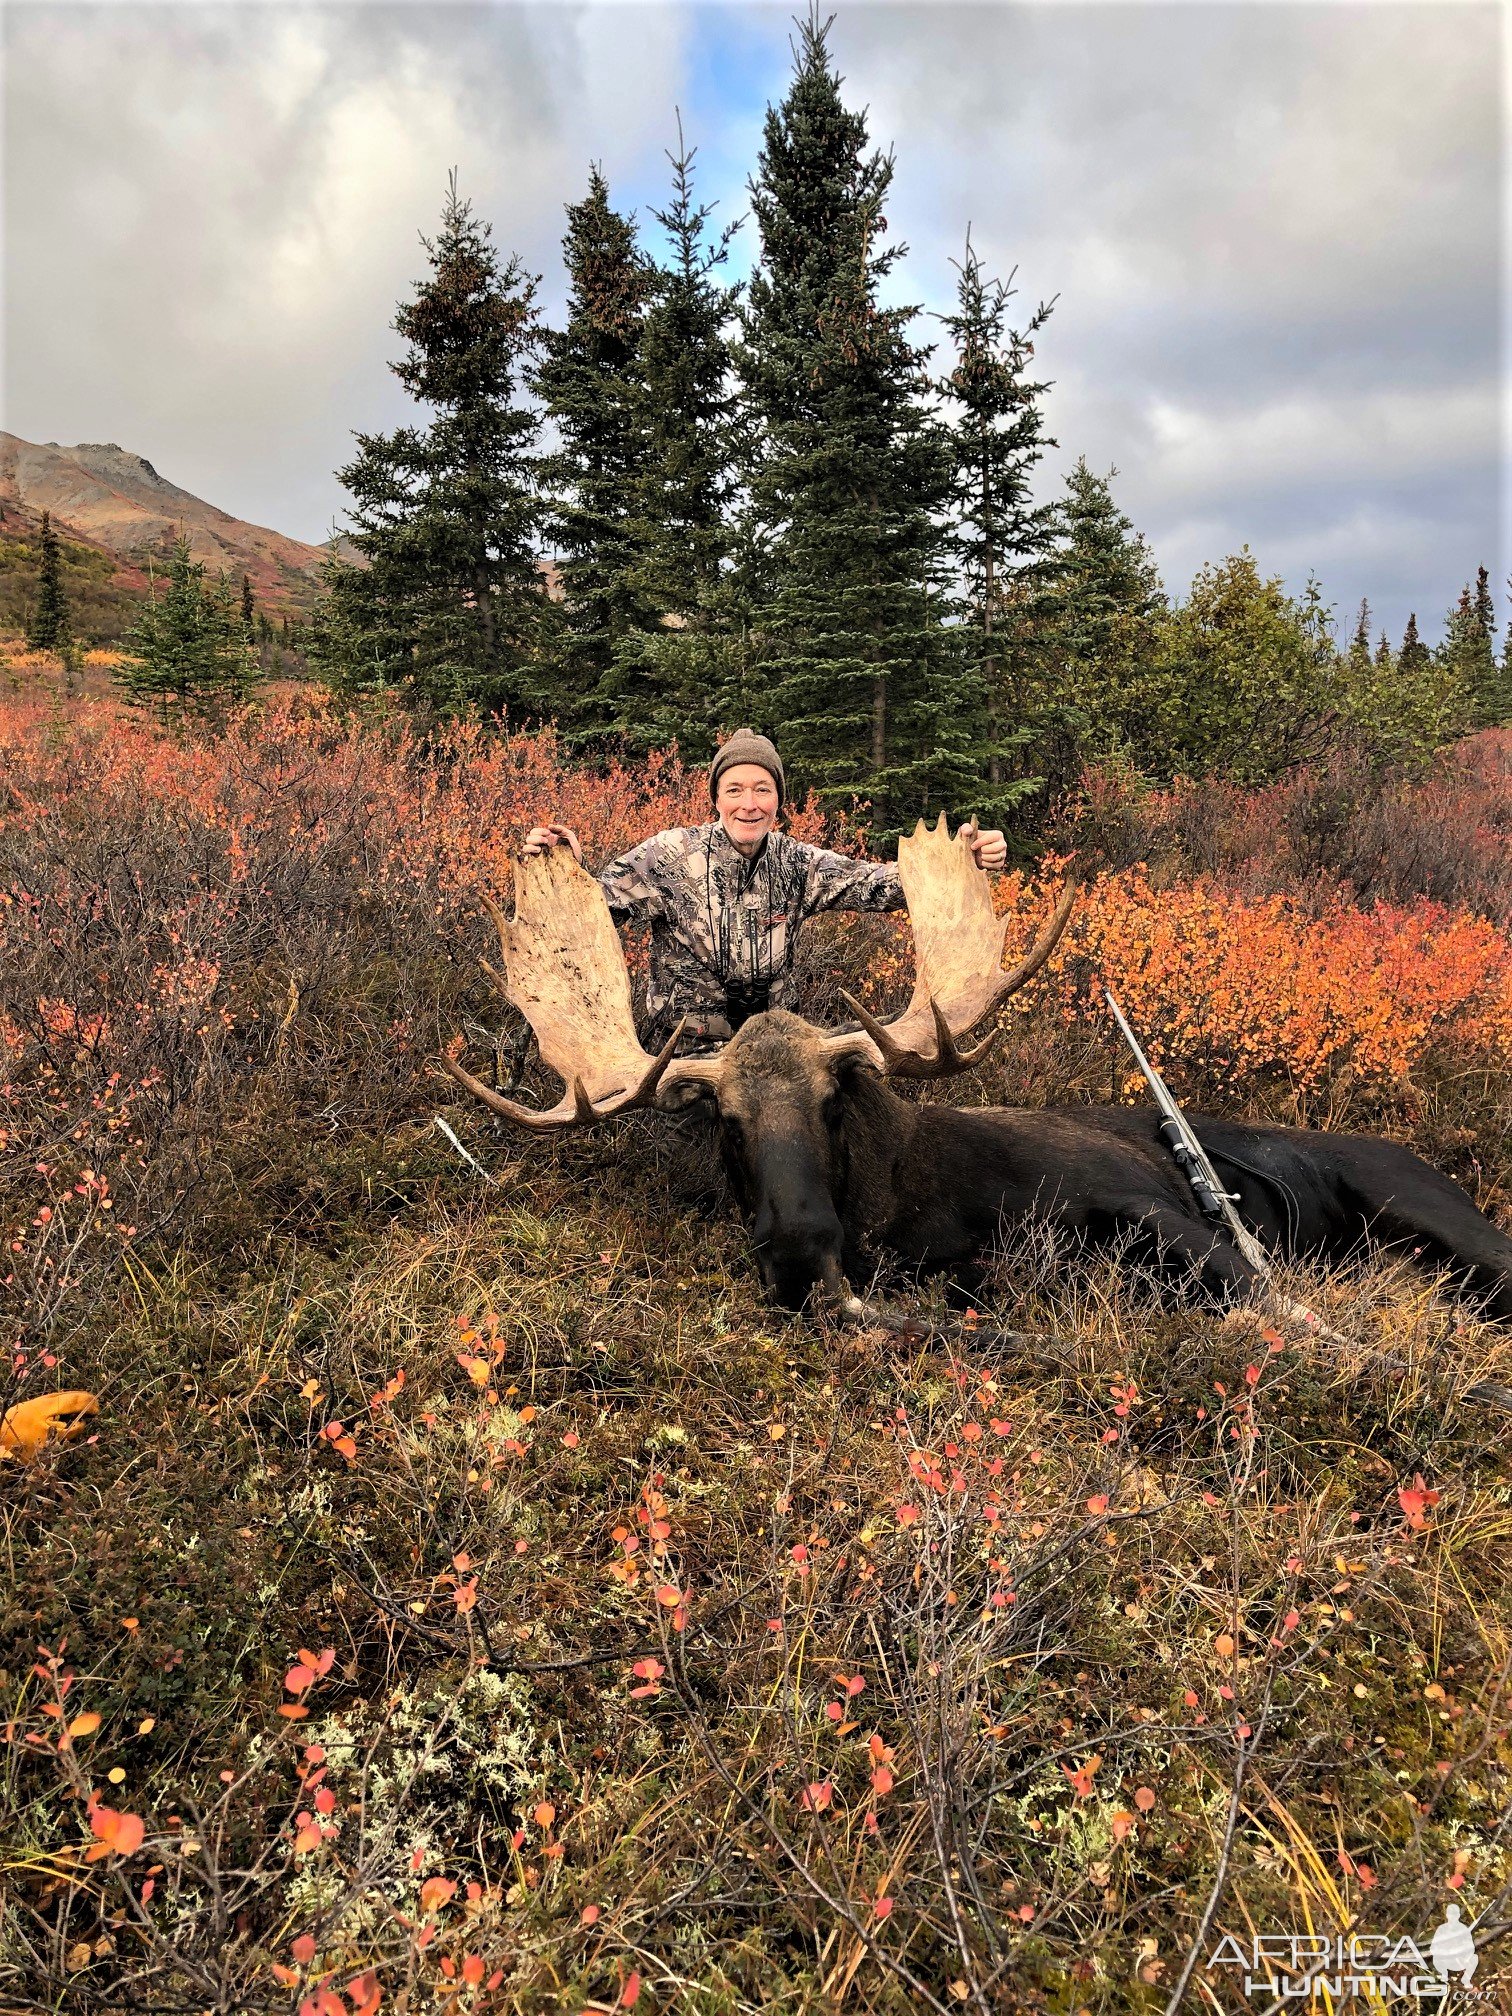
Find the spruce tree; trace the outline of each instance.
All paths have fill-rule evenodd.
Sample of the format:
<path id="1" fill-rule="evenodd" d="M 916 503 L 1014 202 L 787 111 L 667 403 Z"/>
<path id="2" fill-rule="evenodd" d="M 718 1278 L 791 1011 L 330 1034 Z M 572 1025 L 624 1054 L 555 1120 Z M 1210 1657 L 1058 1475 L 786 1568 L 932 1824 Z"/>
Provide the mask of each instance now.
<path id="1" fill-rule="evenodd" d="M 251 652 L 240 630 L 230 586 L 224 574 L 207 586 L 205 564 L 193 560 L 187 538 L 179 537 L 169 552 L 166 579 L 161 581 L 149 562 L 149 595 L 126 642 L 126 657 L 113 675 L 132 704 L 154 711 L 164 723 L 194 715 L 214 716 L 226 705 L 248 699 L 257 678 Z"/>
<path id="2" fill-rule="evenodd" d="M 1138 750 L 1148 763 L 1161 696 L 1152 686 L 1158 626 L 1168 604 L 1149 545 L 1114 499 L 1111 485 L 1119 470 L 1098 476 L 1081 457 L 1074 466 L 1054 507 L 1057 545 L 1049 567 L 1022 602 L 1023 645 L 1014 662 L 1009 704 L 1030 735 L 1025 759 L 1052 793 L 1073 783 L 1084 762 L 1114 759 Z"/>
<path id="3" fill-rule="evenodd" d="M 1489 576 L 1487 568 L 1483 565 L 1478 568 L 1475 592 L 1475 611 L 1485 635 L 1494 645 L 1495 637 L 1495 618 L 1494 601 L 1489 588 Z"/>
<path id="4" fill-rule="evenodd" d="M 1485 583 L 1484 568 L 1475 595 L 1467 585 L 1446 620 L 1445 634 L 1438 653 L 1445 671 L 1459 691 L 1461 698 L 1457 727 L 1462 733 L 1494 725 L 1505 717 L 1506 706 L 1492 632 L 1482 599 Z"/>
<path id="5" fill-rule="evenodd" d="M 667 239 L 669 258 L 657 271 L 642 331 L 638 379 L 644 414 L 634 516 L 643 528 L 644 547 L 632 570 L 643 603 L 660 617 L 658 628 L 626 627 L 598 690 L 607 724 L 635 748 L 681 741 L 685 751 L 702 755 L 710 747 L 729 676 L 731 606 L 723 568 L 730 546 L 737 435 L 727 331 L 740 290 L 719 280 L 738 222 L 715 234 L 709 224 L 715 205 L 694 202 L 692 171 L 697 149 L 687 147 L 678 118 L 678 152 L 669 155 L 674 189 L 668 207 L 651 211 Z"/>
<path id="6" fill-rule="evenodd" d="M 653 600 L 662 613 L 695 623 L 706 620 L 719 586 L 721 565 L 730 544 L 728 519 L 733 481 L 731 354 L 726 335 L 740 290 L 718 281 L 739 221 L 712 237 L 709 224 L 715 205 L 693 203 L 692 169 L 697 150 L 686 147 L 678 118 L 678 153 L 670 156 L 674 191 L 667 209 L 651 211 L 668 238 L 671 259 L 657 274 L 656 293 L 646 317 L 642 340 L 642 377 L 647 413 L 642 514 L 649 528 L 645 573 Z"/>
<path id="7" fill-rule="evenodd" d="M 1410 612 L 1407 624 L 1397 656 L 1397 669 L 1400 677 L 1405 678 L 1415 676 L 1427 662 L 1430 656 L 1428 649 L 1420 640 L 1415 612 Z"/>
<path id="8" fill-rule="evenodd" d="M 36 596 L 26 630 L 26 641 L 31 648 L 39 650 L 61 650 L 68 640 L 70 635 L 70 615 L 61 577 L 61 544 L 51 522 L 50 513 L 44 509 L 39 536 L 39 559 Z"/>
<path id="9" fill-rule="evenodd" d="M 1352 669 L 1361 668 L 1368 670 L 1371 662 L 1370 630 L 1371 614 L 1368 598 L 1362 598 L 1359 608 L 1356 629 L 1352 638 L 1349 653 L 1349 662 Z"/>
<path id="10" fill-rule="evenodd" d="M 1012 632 L 1004 637 L 1002 618 L 1009 603 L 1021 606 L 1045 576 L 1057 532 L 1054 507 L 1034 504 L 1029 480 L 1046 447 L 1058 445 L 1046 435 L 1040 401 L 1050 383 L 1027 378 L 1036 336 L 1055 306 L 1043 302 L 1021 330 L 1007 326 L 1007 305 L 1014 291 L 1010 282 L 988 277 L 967 233 L 964 259 L 959 262 L 956 311 L 942 318 L 953 340 L 956 362 L 938 389 L 953 403 L 951 495 L 954 549 L 960 568 L 963 636 L 980 682 L 985 716 L 983 740 L 991 782 L 1002 783 L 1010 750 L 1024 739 L 1021 731 L 1005 743 L 1007 688 L 1012 686 Z"/>
<path id="11" fill-rule="evenodd" d="M 428 422 L 383 434 L 357 434 L 358 454 L 337 475 L 350 494 L 351 541 L 367 565 L 344 564 L 334 556 L 329 571 L 325 670 L 338 684 L 361 691 L 375 684 L 397 687 L 411 704 L 438 711 L 510 708 L 528 717 L 548 712 L 553 696 L 543 689 L 542 635 L 550 614 L 536 548 L 540 514 L 533 456 L 540 416 L 519 398 L 522 373 L 540 341 L 536 280 L 513 255 L 501 263 L 489 228 L 460 197 L 452 174 L 436 239 L 421 238 L 431 270 L 394 318 L 406 352 L 391 368 L 411 397 L 430 411 Z"/>
<path id="12" fill-rule="evenodd" d="M 255 643 L 256 631 L 256 623 L 254 597 L 249 574 L 243 573 L 241 585 L 241 622 L 244 635 L 249 645 Z"/>
<path id="13" fill-rule="evenodd" d="M 751 199 L 761 238 L 760 263 L 750 283 L 740 364 L 763 447 L 752 478 L 752 499 L 772 584 L 760 642 L 765 724 L 777 730 L 799 780 L 814 785 L 832 802 L 860 793 L 872 801 L 880 825 L 904 823 L 933 806 L 964 808 L 981 797 L 981 752 L 963 696 L 959 643 L 944 626 L 948 564 L 942 520 L 950 481 L 949 437 L 930 407 L 929 353 L 908 338 L 913 308 L 882 305 L 881 297 L 905 247 L 882 248 L 894 161 L 868 148 L 865 115 L 846 109 L 827 46 L 828 27 L 813 16 L 800 24 L 793 81 L 781 107 L 769 108 Z"/>
<path id="14" fill-rule="evenodd" d="M 548 333 L 534 385 L 557 429 L 559 448 L 542 466 L 551 497 L 550 531 L 560 570 L 565 628 L 559 644 L 560 686 L 565 718 L 577 734 L 605 733 L 625 725 L 612 677 L 616 652 L 628 637 L 657 633 L 662 621 L 647 573 L 651 531 L 646 517 L 649 414 L 642 349 L 647 310 L 657 282 L 654 269 L 637 245 L 633 220 L 613 209 L 604 175 L 592 166 L 587 196 L 567 207 L 568 229 L 562 246 L 570 284 L 565 329 Z"/>

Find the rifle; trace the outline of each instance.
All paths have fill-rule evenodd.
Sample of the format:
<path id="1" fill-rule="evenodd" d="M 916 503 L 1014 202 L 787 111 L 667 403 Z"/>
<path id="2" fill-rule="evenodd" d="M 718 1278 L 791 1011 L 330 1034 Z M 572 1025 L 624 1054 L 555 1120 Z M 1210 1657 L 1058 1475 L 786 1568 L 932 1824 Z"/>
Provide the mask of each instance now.
<path id="1" fill-rule="evenodd" d="M 1143 1051 L 1112 992 L 1105 985 L 1104 996 L 1150 1088 L 1162 1116 L 1159 1130 L 1193 1191 L 1203 1216 L 1227 1233 L 1245 1260 L 1265 1282 L 1278 1312 L 1329 1341 L 1341 1341 L 1313 1311 L 1276 1291 L 1269 1256 L 1236 1211 L 1237 1195 L 1226 1191 L 1205 1149 L 1161 1077 Z"/>

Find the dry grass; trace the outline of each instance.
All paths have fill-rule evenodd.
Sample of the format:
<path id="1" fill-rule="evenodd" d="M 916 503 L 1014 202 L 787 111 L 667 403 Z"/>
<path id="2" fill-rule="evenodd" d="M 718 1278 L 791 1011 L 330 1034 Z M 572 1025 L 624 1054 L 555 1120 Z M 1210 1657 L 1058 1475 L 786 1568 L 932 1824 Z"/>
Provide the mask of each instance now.
<path id="1" fill-rule="evenodd" d="M 1127 1263 L 1078 1264 L 1043 1227 L 997 1260 L 974 1323 L 948 1327 L 934 1289 L 899 1288 L 937 1335 L 837 1334 L 763 1309 L 740 1231 L 699 1134 L 642 1115 L 590 1137 L 524 1142 L 453 1104 L 416 1063 L 484 1000 L 430 886 L 384 899 L 345 884 L 343 827 L 308 855 L 255 858 L 228 955 L 232 1029 L 174 993 L 149 1032 L 171 1080 L 69 1150 L 93 1083 L 87 1021 L 56 1032 L 0 1151 L 9 1225 L 28 1235 L 8 1285 L 28 1376 L 100 1393 L 96 1434 L 0 1472 L 0 1679 L 6 1720 L 0 2008 L 95 2010 L 521 2011 L 1138 2010 L 1238 2006 L 1233 1978 L 1203 1963 L 1224 1934 L 1384 1931 L 1425 1941 L 1456 1895 L 1484 1950 L 1475 1987 L 1496 2003 L 1512 1904 L 1508 1417 L 1473 1389 L 1512 1386 L 1512 1338 L 1456 1314 L 1405 1267 L 1293 1284 L 1347 1341 L 1325 1345 L 1174 1308 Z M 98 878 L 122 999 L 161 957 L 128 930 L 132 867 L 169 889 L 187 826 L 155 839 L 150 802 L 123 858 L 85 821 L 67 847 L 5 828 L 6 870 Z M 1016 1096 L 1102 1096 L 1111 1050 L 1048 1018 L 1022 1022 L 989 1087 Z M 130 1240 L 109 1233 L 97 1199 L 57 1190 L 68 1252 L 35 1229 L 36 1168 L 89 1151 L 139 1223 Z M 1495 1143 L 1494 1088 L 1436 1092 L 1446 1124 Z M 53 967 L 82 988 L 104 941 L 59 934 Z M 468 1167 L 431 1122 L 441 1109 L 492 1180 Z M 28 992 L 45 992 L 46 935 L 29 940 Z M 864 925 L 842 956 L 861 964 L 880 926 Z"/>

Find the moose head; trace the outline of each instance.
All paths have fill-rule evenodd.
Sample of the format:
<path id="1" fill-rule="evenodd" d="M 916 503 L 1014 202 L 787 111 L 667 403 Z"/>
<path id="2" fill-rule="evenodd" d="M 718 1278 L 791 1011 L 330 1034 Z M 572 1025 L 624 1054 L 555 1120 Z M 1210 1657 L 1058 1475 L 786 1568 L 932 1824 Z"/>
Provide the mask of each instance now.
<path id="1" fill-rule="evenodd" d="M 844 1275 L 856 1174 L 848 1125 L 867 1086 L 882 1078 L 938 1078 L 969 1069 L 994 1046 L 998 1030 L 970 1049 L 961 1041 L 1048 960 L 1070 916 L 1076 889 L 1070 884 L 1029 955 L 1009 971 L 1002 966 L 1006 928 L 993 911 L 987 879 L 972 859 L 964 830 L 951 837 L 943 815 L 932 830 L 922 823 L 899 846 L 899 867 L 915 942 L 916 976 L 910 1003 L 899 1017 L 883 1025 L 847 994 L 840 996 L 861 1025 L 857 1031 L 828 1032 L 785 1010 L 754 1016 L 715 1056 L 675 1057 L 681 1024 L 655 1056 L 642 1049 L 633 1024 L 629 976 L 621 946 L 600 886 L 559 847 L 519 862 L 512 921 L 485 895 L 498 934 L 504 971 L 482 962 L 501 993 L 530 1021 L 544 1061 L 564 1079 L 565 1093 L 549 1111 L 524 1107 L 482 1083 L 452 1057 L 439 1060 L 454 1079 L 496 1113 L 526 1128 L 545 1130 L 585 1125 L 647 1106 L 670 1110 L 702 1098 L 715 1107 L 727 1169 L 751 1230 L 762 1283 L 783 1305 L 798 1309 L 813 1293 L 855 1313 L 863 1306 L 847 1293 Z"/>

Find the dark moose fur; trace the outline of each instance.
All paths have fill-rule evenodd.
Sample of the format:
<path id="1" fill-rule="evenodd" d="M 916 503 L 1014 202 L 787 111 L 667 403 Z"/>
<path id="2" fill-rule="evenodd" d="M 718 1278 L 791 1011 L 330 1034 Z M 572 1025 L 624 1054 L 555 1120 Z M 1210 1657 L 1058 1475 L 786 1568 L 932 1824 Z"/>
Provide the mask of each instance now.
<path id="1" fill-rule="evenodd" d="M 1042 1214 L 1092 1245 L 1126 1238 L 1216 1300 L 1240 1300 L 1254 1287 L 1254 1272 L 1231 1242 L 1201 1216 L 1190 1189 L 1159 1133 L 1155 1108 L 962 1109 L 899 1099 L 870 1067 L 822 1060 L 813 1026 L 780 1010 L 749 1021 L 729 1046 L 718 1100 L 724 1161 L 751 1228 L 763 1280 L 782 1303 L 795 1308 L 838 1268 L 857 1286 L 868 1280 L 880 1248 L 919 1268 L 962 1276 L 1006 1226 Z M 1428 1267 L 1447 1269 L 1499 1319 L 1512 1322 L 1512 1242 L 1481 1213 L 1465 1191 L 1401 1144 L 1369 1137 L 1192 1116 L 1192 1124 L 1247 1223 L 1271 1251 L 1342 1263 L 1367 1244 L 1410 1252 Z"/>

